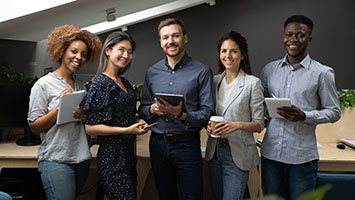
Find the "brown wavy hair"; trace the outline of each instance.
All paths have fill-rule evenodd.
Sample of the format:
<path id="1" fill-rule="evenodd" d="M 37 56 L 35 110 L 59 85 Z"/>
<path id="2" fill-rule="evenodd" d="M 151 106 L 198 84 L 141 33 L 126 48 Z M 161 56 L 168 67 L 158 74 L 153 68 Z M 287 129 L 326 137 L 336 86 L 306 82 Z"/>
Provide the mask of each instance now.
<path id="1" fill-rule="evenodd" d="M 250 61 L 248 53 L 248 46 L 246 38 L 245 38 L 239 33 L 234 31 L 230 31 L 230 32 L 225 34 L 218 40 L 217 45 L 217 58 L 219 70 L 218 71 L 219 74 L 223 73 L 225 71 L 225 67 L 222 63 L 220 59 L 220 54 L 221 46 L 225 40 L 231 40 L 235 42 L 239 47 L 241 52 L 245 59 L 241 60 L 240 67 L 244 72 L 250 75 L 252 74 Z"/>
<path id="2" fill-rule="evenodd" d="M 83 41 L 87 46 L 88 52 L 85 64 L 91 64 L 98 57 L 102 44 L 98 36 L 95 35 L 86 30 L 82 30 L 74 25 L 64 25 L 59 27 L 54 28 L 50 34 L 48 35 L 48 39 L 46 43 L 48 47 L 47 51 L 53 61 L 57 63 L 61 63 L 63 55 L 66 50 L 73 41 L 78 40 Z"/>

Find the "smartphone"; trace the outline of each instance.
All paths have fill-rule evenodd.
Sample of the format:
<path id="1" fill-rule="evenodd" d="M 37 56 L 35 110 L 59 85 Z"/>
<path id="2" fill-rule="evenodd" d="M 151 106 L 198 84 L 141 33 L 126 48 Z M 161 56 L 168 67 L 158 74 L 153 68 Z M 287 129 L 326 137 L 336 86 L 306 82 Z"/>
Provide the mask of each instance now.
<path id="1" fill-rule="evenodd" d="M 150 128 L 156 125 L 157 123 L 158 125 L 158 122 L 154 122 L 154 123 L 148 125 L 146 128 Z"/>

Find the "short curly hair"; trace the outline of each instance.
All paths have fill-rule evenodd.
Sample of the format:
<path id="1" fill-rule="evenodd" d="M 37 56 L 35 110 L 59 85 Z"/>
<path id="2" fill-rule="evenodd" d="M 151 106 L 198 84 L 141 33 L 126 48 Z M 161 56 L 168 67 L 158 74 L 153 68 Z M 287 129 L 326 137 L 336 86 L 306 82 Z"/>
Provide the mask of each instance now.
<path id="1" fill-rule="evenodd" d="M 58 27 L 54 28 L 50 34 L 48 35 L 48 39 L 46 43 L 48 47 L 47 51 L 53 61 L 57 63 L 61 63 L 63 55 L 66 50 L 73 41 L 78 40 L 83 41 L 87 45 L 88 49 L 87 59 L 85 64 L 91 64 L 98 57 L 102 44 L 98 36 L 95 35 L 86 30 L 82 30 L 74 25 L 65 25 Z"/>

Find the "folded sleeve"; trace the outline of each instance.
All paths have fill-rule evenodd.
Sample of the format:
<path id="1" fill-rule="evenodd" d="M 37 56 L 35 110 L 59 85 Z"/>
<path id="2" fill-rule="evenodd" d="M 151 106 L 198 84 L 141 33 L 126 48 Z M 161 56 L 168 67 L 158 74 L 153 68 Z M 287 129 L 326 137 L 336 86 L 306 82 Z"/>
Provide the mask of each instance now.
<path id="1" fill-rule="evenodd" d="M 112 105 L 111 95 L 110 95 L 112 90 L 114 89 L 112 85 L 110 85 L 100 84 L 100 82 L 96 82 L 94 81 L 91 85 L 89 90 L 88 92 L 81 103 L 80 107 L 86 112 L 86 118 L 85 123 L 90 125 L 99 124 L 103 123 L 112 119 L 112 108 L 111 103 Z"/>
<path id="2" fill-rule="evenodd" d="M 31 122 L 35 121 L 38 118 L 42 116 L 43 116 L 49 112 L 48 109 L 48 105 L 49 103 L 48 98 L 44 89 L 42 86 L 36 83 L 32 88 L 31 90 L 30 99 L 29 105 L 28 116 L 27 120 Z"/>

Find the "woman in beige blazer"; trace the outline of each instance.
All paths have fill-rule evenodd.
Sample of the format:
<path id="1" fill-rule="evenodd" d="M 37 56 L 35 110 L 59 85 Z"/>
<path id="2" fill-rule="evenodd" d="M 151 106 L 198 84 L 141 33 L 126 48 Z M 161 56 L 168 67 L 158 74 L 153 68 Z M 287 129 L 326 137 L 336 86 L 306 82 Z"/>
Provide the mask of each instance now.
<path id="1" fill-rule="evenodd" d="M 264 127 L 264 103 L 263 89 L 260 80 L 254 76 L 250 75 L 251 71 L 247 43 L 245 38 L 237 32 L 232 31 L 222 36 L 223 37 L 217 42 L 219 70 L 214 82 L 216 101 L 216 114 L 224 117 L 224 122 L 218 123 L 214 134 L 219 138 L 211 137 L 211 131 L 210 122 L 207 131 L 209 135 L 207 145 L 205 158 L 208 162 L 209 172 L 211 180 L 211 185 L 215 199 L 242 199 L 244 194 L 248 179 L 249 171 L 252 167 L 258 164 L 259 160 L 255 142 L 252 132 L 260 132 Z"/>

